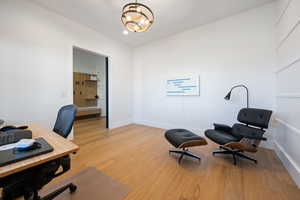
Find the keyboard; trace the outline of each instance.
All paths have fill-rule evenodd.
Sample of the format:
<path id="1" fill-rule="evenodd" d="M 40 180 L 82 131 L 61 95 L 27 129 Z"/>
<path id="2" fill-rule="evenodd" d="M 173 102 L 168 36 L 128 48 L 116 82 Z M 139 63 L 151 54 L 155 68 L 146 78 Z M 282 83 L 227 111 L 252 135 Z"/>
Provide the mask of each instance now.
<path id="1" fill-rule="evenodd" d="M 29 130 L 22 130 L 14 129 L 16 130 L 12 130 L 4 132 L 0 132 L 0 146 L 9 144 L 18 142 L 19 140 L 24 139 L 32 139 L 32 132 Z"/>

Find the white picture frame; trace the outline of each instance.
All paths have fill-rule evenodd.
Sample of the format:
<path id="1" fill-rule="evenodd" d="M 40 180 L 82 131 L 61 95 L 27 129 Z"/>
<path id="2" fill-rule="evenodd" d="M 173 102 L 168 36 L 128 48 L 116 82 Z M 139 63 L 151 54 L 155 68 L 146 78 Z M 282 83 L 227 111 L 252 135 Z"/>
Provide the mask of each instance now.
<path id="1" fill-rule="evenodd" d="M 180 76 L 172 78 L 166 80 L 166 95 L 169 96 L 199 96 L 200 94 L 200 80 L 199 75 L 193 75 L 189 76 Z"/>

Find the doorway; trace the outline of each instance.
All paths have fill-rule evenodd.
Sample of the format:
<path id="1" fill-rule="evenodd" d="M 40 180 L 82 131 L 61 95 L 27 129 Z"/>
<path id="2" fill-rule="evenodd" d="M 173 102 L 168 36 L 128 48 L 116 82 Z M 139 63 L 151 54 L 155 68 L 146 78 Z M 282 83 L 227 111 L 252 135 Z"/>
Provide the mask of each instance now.
<path id="1" fill-rule="evenodd" d="M 108 57 L 94 52 L 77 47 L 73 47 L 73 102 L 78 108 L 76 119 L 74 126 L 74 136 L 79 137 L 86 132 L 90 130 L 94 132 L 101 131 L 105 130 L 109 128 L 109 93 L 108 89 L 109 61 Z"/>

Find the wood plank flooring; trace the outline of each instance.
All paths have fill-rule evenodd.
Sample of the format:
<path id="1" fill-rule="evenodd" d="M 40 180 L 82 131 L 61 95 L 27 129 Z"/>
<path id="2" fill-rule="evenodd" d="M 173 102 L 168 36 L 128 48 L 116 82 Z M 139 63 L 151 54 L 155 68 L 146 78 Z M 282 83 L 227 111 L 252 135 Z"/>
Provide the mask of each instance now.
<path id="1" fill-rule="evenodd" d="M 295 184 L 273 151 L 262 149 L 252 156 L 257 158 L 259 162 L 257 165 L 251 162 L 244 160 L 239 160 L 237 166 L 233 166 L 231 157 L 221 156 L 212 157 L 211 152 L 219 146 L 209 142 L 208 146 L 196 147 L 190 150 L 202 157 L 201 164 L 197 160 L 189 159 L 183 159 L 181 166 L 177 162 L 177 157 L 168 155 L 168 150 L 172 148 L 165 139 L 163 134 L 165 130 L 156 128 L 139 125 L 130 125 L 108 131 L 100 124 L 106 120 L 88 120 L 75 123 L 75 138 L 74 142 L 80 146 L 80 150 L 76 155 L 72 156 L 72 169 L 66 176 L 76 173 L 87 167 L 93 166 L 120 182 L 129 186 L 131 191 L 125 200 L 242 200 L 295 200 L 300 199 L 300 191 Z"/>

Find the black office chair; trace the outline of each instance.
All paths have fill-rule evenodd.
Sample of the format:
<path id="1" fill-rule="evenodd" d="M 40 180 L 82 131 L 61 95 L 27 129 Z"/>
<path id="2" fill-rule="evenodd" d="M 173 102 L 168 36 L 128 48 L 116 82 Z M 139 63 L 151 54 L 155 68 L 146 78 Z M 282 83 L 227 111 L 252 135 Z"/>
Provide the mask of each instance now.
<path id="1" fill-rule="evenodd" d="M 38 191 L 45 185 L 49 183 L 52 179 L 59 176 L 63 174 L 70 169 L 70 156 L 66 156 L 47 162 L 43 164 L 20 172 L 1 179 L 0 182 L 0 187 L 3 188 L 2 193 L 2 200 L 12 200 L 20 196 L 24 196 L 25 200 L 51 200 L 63 192 L 69 188 L 71 193 L 76 191 L 76 186 L 72 183 L 66 185 L 49 194 L 42 198 L 38 195 Z M 67 138 L 71 131 L 76 116 L 77 108 L 75 105 L 68 105 L 63 107 L 59 110 L 56 122 L 53 131 L 62 136 Z M 61 172 L 58 172 L 59 168 L 62 168 Z"/>
<path id="2" fill-rule="evenodd" d="M 75 105 L 68 105 L 63 107 L 59 110 L 57 118 L 53 131 L 65 138 L 67 138 L 71 131 L 73 126 L 74 121 L 76 116 L 77 108 Z"/>
<path id="3" fill-rule="evenodd" d="M 268 110 L 249 108 L 240 109 L 237 120 L 243 124 L 237 123 L 231 127 L 226 125 L 220 124 L 214 124 L 215 129 L 210 129 L 205 131 L 205 135 L 210 139 L 216 143 L 220 145 L 220 151 L 214 151 L 212 155 L 219 154 L 227 154 L 232 155 L 234 160 L 234 164 L 236 165 L 236 157 L 239 157 L 253 161 L 257 164 L 257 160 L 248 156 L 242 153 L 246 152 L 250 152 L 255 153 L 259 145 L 262 140 L 266 140 L 263 135 L 268 127 L 269 122 L 273 111 Z"/>

